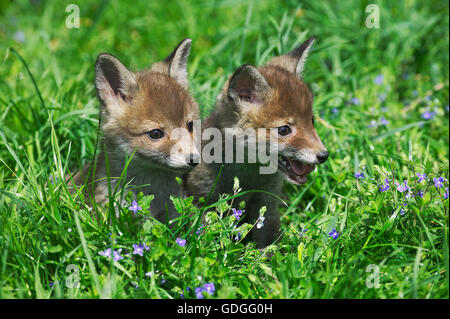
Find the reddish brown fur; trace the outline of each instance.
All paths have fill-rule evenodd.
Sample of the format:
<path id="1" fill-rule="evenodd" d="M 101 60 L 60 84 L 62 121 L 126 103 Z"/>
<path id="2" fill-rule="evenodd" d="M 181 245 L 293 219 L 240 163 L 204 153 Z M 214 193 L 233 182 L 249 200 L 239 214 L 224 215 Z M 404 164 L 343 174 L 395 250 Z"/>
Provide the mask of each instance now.
<path id="1" fill-rule="evenodd" d="M 240 122 L 241 127 L 246 128 L 251 127 L 255 129 L 260 128 L 266 128 L 268 129 L 288 125 L 295 131 L 287 137 L 279 137 L 280 141 L 297 149 L 309 148 L 315 152 L 319 152 L 323 147 L 312 122 L 313 110 L 312 112 L 313 97 L 312 93 L 306 84 L 292 73 L 280 67 L 274 66 L 266 66 L 258 69 L 271 87 L 271 91 L 263 106 L 254 106 L 243 113 Z"/>

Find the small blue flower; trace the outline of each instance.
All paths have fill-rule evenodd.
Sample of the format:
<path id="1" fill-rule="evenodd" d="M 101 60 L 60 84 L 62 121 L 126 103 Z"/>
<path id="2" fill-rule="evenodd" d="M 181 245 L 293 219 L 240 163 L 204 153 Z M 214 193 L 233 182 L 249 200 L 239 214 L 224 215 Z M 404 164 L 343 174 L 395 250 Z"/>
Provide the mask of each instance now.
<path id="1" fill-rule="evenodd" d="M 50 179 L 52 185 L 53 185 L 56 183 L 54 182 L 58 182 L 58 176 L 53 177 L 53 175 L 50 175 L 49 179 Z"/>
<path id="2" fill-rule="evenodd" d="M 308 229 L 307 228 L 303 228 L 303 226 L 300 232 L 299 237 L 303 237 L 305 233 L 306 233 Z"/>
<path id="3" fill-rule="evenodd" d="M 209 283 L 205 283 L 204 286 L 204 291 L 208 293 L 209 295 L 213 295 L 215 291 L 215 286 L 213 282 Z"/>
<path id="4" fill-rule="evenodd" d="M 379 75 L 374 79 L 374 83 L 380 85 L 382 84 L 384 80 L 384 76 L 381 74 Z"/>
<path id="5" fill-rule="evenodd" d="M 444 195 L 444 199 L 447 199 L 449 196 L 449 188 L 445 188 L 446 193 L 445 191 Z"/>
<path id="6" fill-rule="evenodd" d="M 418 178 L 418 182 L 420 183 L 426 180 L 427 178 L 427 177 L 426 173 L 420 174 L 421 173 L 416 173 L 416 174 Z"/>
<path id="7" fill-rule="evenodd" d="M 137 212 L 137 211 L 142 210 L 142 208 L 138 205 L 139 204 L 135 201 L 133 201 L 131 207 L 130 205 L 129 210 L 133 211 L 135 215 Z"/>
<path id="8" fill-rule="evenodd" d="M 237 221 L 238 220 L 239 220 L 242 215 L 242 210 L 237 210 L 234 208 L 232 209 L 233 213 L 233 214 Z"/>
<path id="9" fill-rule="evenodd" d="M 380 125 L 385 125 L 389 124 L 389 120 L 388 122 L 383 116 L 380 120 Z"/>
<path id="10" fill-rule="evenodd" d="M 422 199 L 424 195 L 424 192 L 425 191 L 421 190 L 417 192 L 417 196 L 421 197 Z"/>
<path id="11" fill-rule="evenodd" d="M 436 114 L 435 112 L 430 111 L 426 111 L 422 114 L 422 118 L 426 120 L 430 120 L 433 119 Z"/>
<path id="12" fill-rule="evenodd" d="M 374 127 L 378 126 L 378 123 L 374 120 L 372 120 L 368 126 L 368 128 Z"/>
<path id="13" fill-rule="evenodd" d="M 143 245 L 133 244 L 133 249 L 134 249 L 133 253 L 134 255 L 138 255 L 143 256 L 144 251 L 144 247 Z"/>
<path id="14" fill-rule="evenodd" d="M 107 248 L 107 249 L 98 253 L 100 255 L 106 257 L 110 257 L 111 255 L 111 248 Z"/>
<path id="15" fill-rule="evenodd" d="M 339 113 L 339 110 L 336 108 L 332 108 L 331 111 L 334 115 L 335 114 Z"/>
<path id="16" fill-rule="evenodd" d="M 196 232 L 196 235 L 200 235 L 202 231 L 203 227 L 204 229 L 204 224 L 201 224 Z"/>
<path id="17" fill-rule="evenodd" d="M 364 173 L 360 172 L 362 173 L 355 173 L 354 176 L 355 178 L 360 179 L 364 179 L 365 178 Z"/>
<path id="18" fill-rule="evenodd" d="M 332 229 L 331 233 L 330 231 L 328 235 L 334 239 L 337 239 L 339 237 L 339 233 L 337 232 L 335 228 L 332 228 Z"/>
<path id="19" fill-rule="evenodd" d="M 197 299 L 203 299 L 204 297 L 203 293 L 204 289 L 203 287 L 198 287 L 196 288 L 195 289 L 195 294 Z"/>
<path id="20" fill-rule="evenodd" d="M 113 256 L 113 261 L 116 262 L 123 259 L 123 258 L 120 254 L 122 250 L 122 249 L 117 250 L 119 251 L 115 251 L 113 252 L 114 258 Z"/>
<path id="21" fill-rule="evenodd" d="M 241 233 L 239 232 L 238 232 L 235 237 L 235 241 L 239 241 L 242 237 Z"/>
<path id="22" fill-rule="evenodd" d="M 351 99 L 351 103 L 355 105 L 359 105 L 360 103 L 359 99 L 356 97 L 355 97 Z"/>
<path id="23" fill-rule="evenodd" d="M 16 42 L 20 43 L 24 43 L 26 39 L 26 37 L 24 33 L 25 32 L 18 30 L 20 31 L 15 32 L 13 37 Z"/>
<path id="24" fill-rule="evenodd" d="M 386 177 L 384 185 L 379 186 L 379 190 L 380 192 L 384 192 L 390 189 L 389 181 Z"/>
<path id="25" fill-rule="evenodd" d="M 186 243 L 186 239 L 177 238 L 176 241 L 177 244 L 182 247 L 185 247 Z"/>
<path id="26" fill-rule="evenodd" d="M 398 191 L 403 193 L 404 192 L 409 190 L 410 188 L 407 184 L 407 180 L 404 180 L 403 184 L 400 184 L 396 182 L 397 188 Z"/>
<path id="27" fill-rule="evenodd" d="M 443 187 L 443 184 L 442 183 L 446 180 L 442 177 L 436 178 L 437 177 L 433 178 L 434 186 L 439 189 L 439 188 Z"/>

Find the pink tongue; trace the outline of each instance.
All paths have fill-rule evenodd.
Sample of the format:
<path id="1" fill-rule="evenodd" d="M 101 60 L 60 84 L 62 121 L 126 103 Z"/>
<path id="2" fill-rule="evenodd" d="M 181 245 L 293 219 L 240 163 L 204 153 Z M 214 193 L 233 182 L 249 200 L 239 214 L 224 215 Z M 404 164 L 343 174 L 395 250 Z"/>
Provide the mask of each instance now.
<path id="1" fill-rule="evenodd" d="M 292 169 L 296 175 L 305 175 L 309 173 L 315 169 L 315 165 L 313 165 L 305 164 L 299 161 L 293 160 L 288 160 L 290 165 Z"/>

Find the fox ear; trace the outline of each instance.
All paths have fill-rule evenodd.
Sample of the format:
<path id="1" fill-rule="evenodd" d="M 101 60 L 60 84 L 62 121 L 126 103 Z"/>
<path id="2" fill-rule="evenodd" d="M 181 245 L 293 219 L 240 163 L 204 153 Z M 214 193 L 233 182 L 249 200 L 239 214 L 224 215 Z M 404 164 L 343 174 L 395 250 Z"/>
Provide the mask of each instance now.
<path id="1" fill-rule="evenodd" d="M 241 105 L 244 103 L 249 103 L 259 105 L 263 105 L 266 96 L 269 91 L 270 87 L 264 77 L 254 66 L 248 65 L 243 65 L 237 69 L 232 76 L 229 82 L 228 95 L 236 104 Z"/>
<path id="2" fill-rule="evenodd" d="M 302 78 L 303 70 L 310 50 L 315 40 L 313 37 L 311 37 L 299 46 L 297 47 L 289 53 L 285 55 L 280 56 L 273 59 L 267 65 L 276 65 L 281 67 L 293 73 L 300 79 Z"/>
<path id="3" fill-rule="evenodd" d="M 118 59 L 111 55 L 106 53 L 102 53 L 97 58 L 95 69 L 96 71 L 96 78 L 95 83 L 99 97 L 104 105 L 108 107 L 110 106 L 117 105 L 119 99 L 126 101 L 131 98 L 133 93 L 138 87 L 134 76 Z"/>
<path id="4" fill-rule="evenodd" d="M 173 78 L 182 86 L 187 89 L 188 84 L 187 61 L 190 51 L 192 40 L 188 38 L 182 40 L 170 55 L 164 60 L 169 66 L 169 76 Z"/>

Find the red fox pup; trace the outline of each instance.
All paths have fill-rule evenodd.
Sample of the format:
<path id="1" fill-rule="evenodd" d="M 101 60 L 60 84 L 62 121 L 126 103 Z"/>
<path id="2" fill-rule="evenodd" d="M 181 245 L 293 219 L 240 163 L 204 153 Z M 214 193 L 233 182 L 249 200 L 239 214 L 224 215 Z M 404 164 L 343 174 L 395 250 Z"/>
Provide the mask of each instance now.
<path id="1" fill-rule="evenodd" d="M 312 109 L 313 95 L 309 88 L 302 80 L 303 68 L 314 39 L 311 38 L 288 54 L 273 58 L 267 65 L 257 68 L 250 65 L 244 65 L 237 69 L 227 82 L 217 99 L 216 110 L 204 121 L 202 129 L 219 128 L 225 135 L 227 128 L 251 129 L 255 131 L 262 129 L 268 132 L 267 136 L 276 136 L 275 142 L 267 140 L 271 151 L 277 154 L 277 164 L 270 174 L 261 173 L 261 162 L 249 163 L 225 162 L 222 174 L 215 189 L 213 198 L 217 199 L 219 194 L 232 193 L 234 177 L 238 177 L 243 190 L 259 190 L 281 195 L 283 177 L 289 182 L 297 185 L 306 183 L 308 174 L 314 170 L 316 165 L 325 162 L 329 156 L 316 131 Z M 238 198 L 246 202 L 246 222 L 254 224 L 259 217 L 260 207 L 266 206 L 264 226 L 252 230 L 251 237 L 260 249 L 272 243 L 278 238 L 280 229 L 279 200 L 267 193 L 255 192 Z M 213 162 L 206 163 L 203 161 L 188 174 L 186 185 L 188 195 L 201 196 L 206 197 L 212 187 L 219 172 L 221 163 Z"/>
<path id="2" fill-rule="evenodd" d="M 108 201 L 108 192 L 107 167 L 105 163 L 105 155 L 107 155 L 111 188 L 117 187 L 117 181 L 125 167 L 126 161 L 134 152 L 134 155 L 128 167 L 126 176 L 121 185 L 128 185 L 126 189 L 155 195 L 150 208 L 151 215 L 163 223 L 177 216 L 175 208 L 169 198 L 171 195 L 182 196 L 182 189 L 176 179 L 186 173 L 194 167 L 199 154 L 193 147 L 193 121 L 199 119 L 198 105 L 188 93 L 187 59 L 190 51 L 191 39 L 184 39 L 166 59 L 143 71 L 131 72 L 115 57 L 104 52 L 98 56 L 95 67 L 96 73 L 95 83 L 99 99 L 102 105 L 101 113 L 102 151 L 98 157 L 95 172 L 88 178 L 89 164 L 73 178 L 78 186 L 87 181 L 87 190 L 97 203 L 104 204 Z"/>

